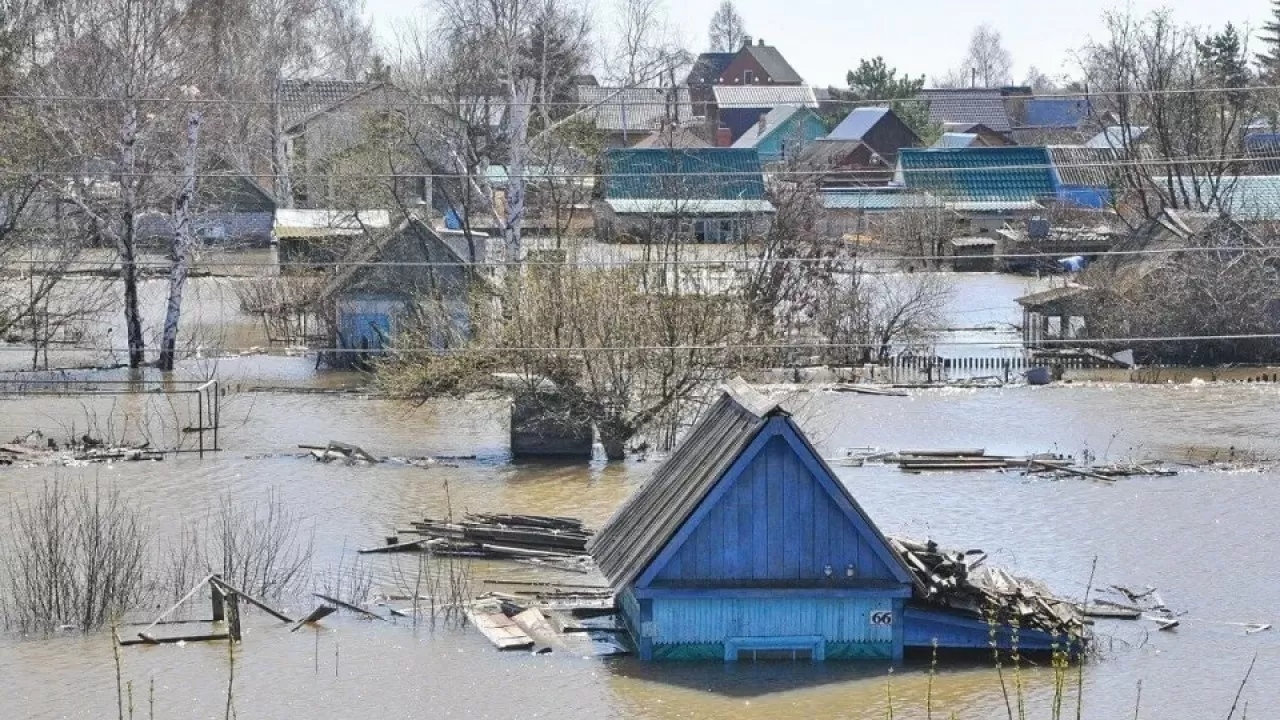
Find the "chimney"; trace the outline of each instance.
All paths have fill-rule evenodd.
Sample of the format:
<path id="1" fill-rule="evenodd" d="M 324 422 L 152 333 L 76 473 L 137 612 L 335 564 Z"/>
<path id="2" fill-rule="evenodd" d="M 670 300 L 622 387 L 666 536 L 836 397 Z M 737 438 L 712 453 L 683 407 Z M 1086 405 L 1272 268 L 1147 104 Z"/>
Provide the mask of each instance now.
<path id="1" fill-rule="evenodd" d="M 752 45 L 752 37 L 748 35 L 744 35 L 743 40 L 743 47 L 747 47 Z"/>
<path id="2" fill-rule="evenodd" d="M 768 124 L 767 118 L 768 112 L 762 112 L 759 117 L 758 122 L 758 135 L 764 135 L 767 130 Z"/>
<path id="3" fill-rule="evenodd" d="M 732 132 L 730 128 L 724 127 L 718 127 L 715 133 L 714 145 L 721 148 L 732 147 L 733 143 Z"/>
<path id="4" fill-rule="evenodd" d="M 765 40 L 761 37 L 758 41 L 758 46 L 762 46 L 761 47 L 765 46 Z"/>

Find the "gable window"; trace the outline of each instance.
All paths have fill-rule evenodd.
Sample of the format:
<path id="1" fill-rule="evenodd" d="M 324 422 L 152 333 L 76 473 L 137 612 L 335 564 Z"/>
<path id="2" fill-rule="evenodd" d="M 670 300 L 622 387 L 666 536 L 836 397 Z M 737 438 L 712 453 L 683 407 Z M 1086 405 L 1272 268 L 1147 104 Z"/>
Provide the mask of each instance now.
<path id="1" fill-rule="evenodd" d="M 748 69 L 743 71 L 743 80 L 744 84 L 753 84 L 755 81 L 755 76 L 753 71 Z"/>

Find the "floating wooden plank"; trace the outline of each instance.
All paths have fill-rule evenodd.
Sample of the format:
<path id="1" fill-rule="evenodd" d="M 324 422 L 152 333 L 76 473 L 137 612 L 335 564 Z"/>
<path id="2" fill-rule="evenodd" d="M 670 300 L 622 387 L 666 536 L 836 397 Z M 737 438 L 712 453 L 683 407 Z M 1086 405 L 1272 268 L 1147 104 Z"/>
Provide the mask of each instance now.
<path id="1" fill-rule="evenodd" d="M 899 452 L 899 455 L 906 457 L 914 457 L 925 458 L 929 457 L 944 458 L 973 458 L 985 456 L 985 449 L 936 449 L 932 450 L 904 450 Z"/>
<path id="2" fill-rule="evenodd" d="M 291 632 L 295 632 L 306 624 L 313 624 L 326 617 L 336 611 L 336 608 L 326 605 L 321 605 L 316 608 L 309 614 L 305 617 L 297 622 L 291 630 Z"/>
<path id="3" fill-rule="evenodd" d="M 357 554 L 373 554 L 405 552 L 422 549 L 429 541 L 428 537 L 419 539 L 372 547 L 359 549 Z"/>
<path id="4" fill-rule="evenodd" d="M 500 650 L 506 650 L 527 649 L 532 647 L 534 642 L 513 620 L 502 613 L 497 611 L 484 611 L 476 609 L 467 610 L 467 618 L 481 633 L 488 640 Z"/>
<path id="5" fill-rule="evenodd" d="M 224 592 L 231 592 L 236 594 L 255 606 L 282 621 L 282 622 L 291 623 L 295 622 L 292 618 L 272 608 L 265 603 L 255 598 L 227 583 L 220 578 L 214 576 L 209 579 L 209 582 L 215 583 L 221 587 Z"/>
<path id="6" fill-rule="evenodd" d="M 1108 482 L 1114 482 L 1117 480 L 1099 474 L 1071 467 L 1064 463 L 1052 463 L 1045 461 L 1032 459 L 1028 462 L 1032 465 L 1037 466 L 1078 476 Z"/>
<path id="7" fill-rule="evenodd" d="M 891 387 L 880 387 L 856 384 L 838 384 L 831 387 L 832 392 L 845 393 L 851 393 L 876 396 L 901 397 L 909 397 L 909 392 Z"/>
<path id="8" fill-rule="evenodd" d="M 319 593 L 313 593 L 313 596 L 339 607 L 373 619 L 383 621 L 387 621 L 382 616 L 353 604 Z"/>
<path id="9" fill-rule="evenodd" d="M 1136 620 L 1142 615 L 1142 610 L 1135 608 L 1128 608 L 1102 603 L 1090 603 L 1079 608 L 1081 613 L 1086 617 L 1112 619 Z"/>
<path id="10" fill-rule="evenodd" d="M 207 634 L 166 637 L 157 637 L 149 636 L 132 639 L 119 639 L 118 644 L 122 646 L 152 645 L 229 640 L 231 636 L 227 633 L 213 633 Z"/>
<path id="11" fill-rule="evenodd" d="M 558 634 L 546 616 L 538 608 L 534 607 L 517 614 L 513 619 L 515 623 L 534 643 L 533 652 L 538 653 L 548 651 L 557 646 L 564 647 L 559 641 Z"/>

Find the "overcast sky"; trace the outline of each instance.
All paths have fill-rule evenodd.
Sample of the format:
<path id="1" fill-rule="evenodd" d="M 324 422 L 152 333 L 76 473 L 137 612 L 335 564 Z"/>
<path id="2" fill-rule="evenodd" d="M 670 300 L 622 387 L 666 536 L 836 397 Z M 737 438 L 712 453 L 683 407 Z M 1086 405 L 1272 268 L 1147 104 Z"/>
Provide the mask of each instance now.
<path id="1" fill-rule="evenodd" d="M 861 58 L 882 55 L 891 65 L 915 75 L 939 76 L 962 59 L 972 28 L 986 21 L 1000 31 L 1015 62 L 1015 80 L 1021 81 L 1032 64 L 1053 77 L 1073 70 L 1070 53 L 1084 44 L 1091 34 L 1098 34 L 1104 9 L 1125 6 L 1121 1 L 1077 0 L 1068 3 L 1039 0 L 989 0 L 966 3 L 942 0 L 734 0 L 751 35 L 778 47 L 807 82 L 818 85 L 843 85 L 845 72 Z M 1256 31 L 1266 21 L 1270 3 L 1266 0 L 1132 0 L 1130 7 L 1139 14 L 1161 7 L 1170 7 L 1181 22 L 1203 26 L 1220 26 L 1229 21 Z M 706 26 L 720 0 L 667 0 L 668 13 L 690 50 L 706 50 Z M 393 27 L 397 20 L 422 8 L 420 0 L 365 0 L 380 30 Z M 613 0 L 588 0 L 598 21 L 607 16 Z"/>

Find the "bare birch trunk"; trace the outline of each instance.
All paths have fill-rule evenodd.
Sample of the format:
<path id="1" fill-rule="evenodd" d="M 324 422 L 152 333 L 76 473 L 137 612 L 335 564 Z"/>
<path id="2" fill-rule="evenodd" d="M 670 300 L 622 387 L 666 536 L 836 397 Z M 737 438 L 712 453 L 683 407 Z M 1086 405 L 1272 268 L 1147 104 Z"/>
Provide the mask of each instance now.
<path id="1" fill-rule="evenodd" d="M 281 79 L 277 73 L 272 90 L 272 158 L 274 173 L 274 188 L 276 203 L 279 208 L 293 208 L 293 194 L 283 121 L 281 89 Z"/>
<path id="2" fill-rule="evenodd" d="M 197 167 L 200 123 L 202 119 L 200 111 L 192 111 L 187 122 L 187 145 L 184 166 L 184 185 L 175 207 L 176 216 L 172 266 L 167 307 L 158 366 L 160 370 L 168 372 L 174 370 L 176 346 L 184 290 L 188 275 L 192 252 L 195 245 L 195 235 L 192 216 L 197 184 Z"/>
<path id="3" fill-rule="evenodd" d="M 145 345 L 138 296 L 138 270 L 136 262 L 137 171 L 136 162 L 136 145 L 138 137 L 138 109 L 132 97 L 126 100 L 127 105 L 120 136 L 122 207 L 122 227 L 116 238 L 117 248 L 121 263 L 121 276 L 124 287 L 124 311 L 125 315 L 130 367 L 135 369 L 145 363 Z"/>
<path id="4" fill-rule="evenodd" d="M 504 226 L 504 261 L 509 262 L 519 262 L 522 249 L 522 226 L 525 210 L 526 164 L 529 140 L 528 135 L 531 107 L 536 83 L 531 78 L 512 83 L 511 103 L 508 108 L 509 148 L 508 178 L 506 200 L 506 214 Z"/>

